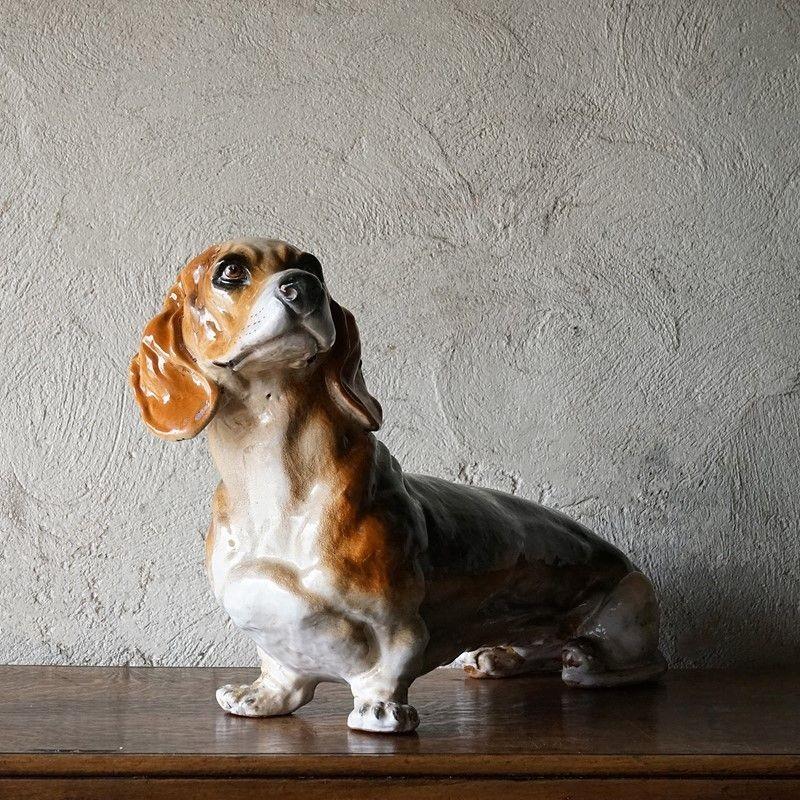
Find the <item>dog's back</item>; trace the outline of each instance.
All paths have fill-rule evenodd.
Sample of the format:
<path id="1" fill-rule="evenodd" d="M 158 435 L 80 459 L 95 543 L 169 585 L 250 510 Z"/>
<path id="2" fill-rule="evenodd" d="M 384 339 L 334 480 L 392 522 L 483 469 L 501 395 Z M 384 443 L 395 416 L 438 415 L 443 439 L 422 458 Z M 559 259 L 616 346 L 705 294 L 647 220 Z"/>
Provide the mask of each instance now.
<path id="1" fill-rule="evenodd" d="M 599 560 L 606 566 L 618 561 L 621 576 L 632 569 L 630 562 L 618 549 L 563 513 L 526 499 L 491 489 L 457 484 L 430 476 L 405 474 L 405 485 L 411 497 L 419 503 L 425 516 L 428 538 L 428 559 L 434 574 L 479 574 L 513 567 L 522 558 L 529 564 L 538 563 L 556 568 L 585 567 Z"/>
<path id="2" fill-rule="evenodd" d="M 439 663 L 456 656 L 451 650 L 472 648 L 491 643 L 496 629 L 506 638 L 509 623 L 519 628 L 521 637 L 567 638 L 571 633 L 570 614 L 593 597 L 607 592 L 634 567 L 619 550 L 561 512 L 521 498 L 494 490 L 457 484 L 428 476 L 405 474 L 405 484 L 410 497 L 421 506 L 426 521 L 427 549 L 421 560 L 426 574 L 427 596 L 421 612 L 431 633 L 430 658 Z M 462 631 L 457 646 L 453 641 L 454 626 Z M 438 645 L 439 635 L 450 646 L 442 652 Z"/>

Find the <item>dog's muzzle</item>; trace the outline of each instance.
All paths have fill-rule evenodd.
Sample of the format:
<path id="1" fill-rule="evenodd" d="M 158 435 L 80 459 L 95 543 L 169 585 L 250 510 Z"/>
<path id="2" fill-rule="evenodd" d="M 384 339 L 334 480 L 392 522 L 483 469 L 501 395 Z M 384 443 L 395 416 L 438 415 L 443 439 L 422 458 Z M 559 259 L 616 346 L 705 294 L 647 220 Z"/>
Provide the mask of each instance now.
<path id="1" fill-rule="evenodd" d="M 291 269 L 283 272 L 275 289 L 275 295 L 283 304 L 291 314 L 295 316 L 302 325 L 312 336 L 316 342 L 319 351 L 324 352 L 332 347 L 335 337 L 335 330 L 325 288 L 317 277 L 301 269 Z"/>
<path id="2" fill-rule="evenodd" d="M 281 274 L 281 278 L 276 289 L 276 296 L 291 312 L 301 317 L 306 317 L 319 310 L 325 299 L 325 291 L 319 280 L 313 275 L 305 271 L 297 269 L 290 269 Z"/>

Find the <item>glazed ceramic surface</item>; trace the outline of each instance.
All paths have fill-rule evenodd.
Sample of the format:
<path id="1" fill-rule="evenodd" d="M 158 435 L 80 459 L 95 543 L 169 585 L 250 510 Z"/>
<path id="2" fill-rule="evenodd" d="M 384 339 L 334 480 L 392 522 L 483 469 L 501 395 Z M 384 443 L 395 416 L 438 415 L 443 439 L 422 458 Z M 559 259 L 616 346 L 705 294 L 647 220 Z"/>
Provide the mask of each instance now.
<path id="1" fill-rule="evenodd" d="M 131 381 L 146 425 L 168 441 L 191 438 L 205 428 L 221 480 L 212 502 L 212 519 L 206 542 L 206 567 L 213 591 L 230 618 L 257 646 L 263 670 L 253 685 L 220 687 L 216 698 L 225 711 L 244 716 L 284 715 L 309 702 L 321 681 L 347 682 L 355 700 L 347 725 L 356 730 L 405 733 L 418 725 L 418 714 L 408 702 L 408 688 L 416 677 L 442 664 L 460 665 L 473 677 L 499 677 L 544 669 L 560 669 L 567 684 L 584 687 L 611 686 L 654 678 L 666 669 L 658 648 L 658 608 L 650 582 L 618 550 L 566 516 L 538 504 L 492 490 L 456 485 L 431 477 L 407 474 L 372 432 L 380 428 L 383 410 L 367 389 L 362 372 L 358 329 L 352 314 L 330 298 L 318 259 L 283 242 L 260 239 L 233 241 L 211 247 L 187 264 L 169 291 L 161 312 L 149 322 L 131 366 Z"/>

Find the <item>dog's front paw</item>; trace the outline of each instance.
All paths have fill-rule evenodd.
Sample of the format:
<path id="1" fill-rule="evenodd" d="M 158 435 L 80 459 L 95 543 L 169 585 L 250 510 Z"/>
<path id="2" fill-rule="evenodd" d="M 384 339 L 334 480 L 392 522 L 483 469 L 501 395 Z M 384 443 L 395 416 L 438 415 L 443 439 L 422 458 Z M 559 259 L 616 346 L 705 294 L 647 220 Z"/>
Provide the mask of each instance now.
<path id="1" fill-rule="evenodd" d="M 272 698 L 256 684 L 238 685 L 228 684 L 219 688 L 216 693 L 216 699 L 221 708 L 231 714 L 242 716 L 268 716 L 275 713 L 273 709 L 275 705 Z"/>
<path id="2" fill-rule="evenodd" d="M 285 715 L 290 713 L 309 700 L 313 692 L 304 692 L 300 689 L 281 691 L 276 691 L 263 685 L 259 680 L 252 684 L 236 685 L 230 684 L 220 687 L 216 693 L 216 699 L 221 708 L 229 713 L 240 716 L 256 717 Z"/>
<path id="3" fill-rule="evenodd" d="M 283 686 L 274 679 L 263 676 L 251 684 L 238 685 L 228 684 L 219 688 L 216 693 L 216 699 L 221 708 L 231 714 L 250 717 L 277 716 L 290 714 L 313 698 L 317 682 L 313 680 L 303 680 L 301 676 Z"/>
<path id="4" fill-rule="evenodd" d="M 369 701 L 356 699 L 353 711 L 349 715 L 347 722 L 349 729 L 381 733 L 404 733 L 413 731 L 419 725 L 419 718 L 416 710 L 413 706 L 389 701 Z"/>

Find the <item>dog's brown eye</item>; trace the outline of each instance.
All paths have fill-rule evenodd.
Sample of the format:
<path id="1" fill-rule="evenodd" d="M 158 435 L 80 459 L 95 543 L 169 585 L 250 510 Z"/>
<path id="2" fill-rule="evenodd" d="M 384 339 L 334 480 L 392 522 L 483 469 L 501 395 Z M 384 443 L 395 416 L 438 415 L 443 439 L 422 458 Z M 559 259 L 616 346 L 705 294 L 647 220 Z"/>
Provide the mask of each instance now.
<path id="1" fill-rule="evenodd" d="M 216 286 L 226 288 L 240 286 L 244 285 L 249 282 L 249 272 L 246 266 L 238 260 L 228 260 L 220 263 L 216 269 L 213 281 Z"/>
<path id="2" fill-rule="evenodd" d="M 222 281 L 239 282 L 245 277 L 245 270 L 241 265 L 235 264 L 227 264 L 220 275 Z"/>

